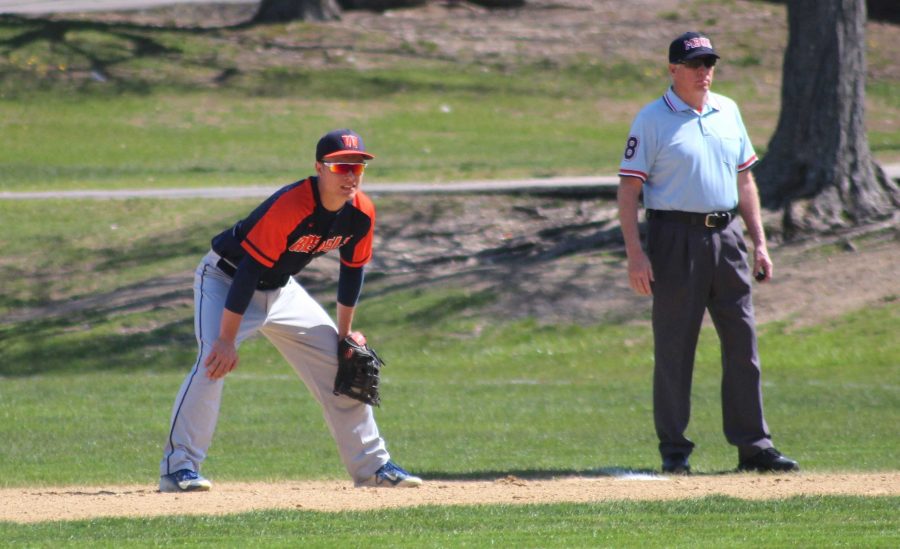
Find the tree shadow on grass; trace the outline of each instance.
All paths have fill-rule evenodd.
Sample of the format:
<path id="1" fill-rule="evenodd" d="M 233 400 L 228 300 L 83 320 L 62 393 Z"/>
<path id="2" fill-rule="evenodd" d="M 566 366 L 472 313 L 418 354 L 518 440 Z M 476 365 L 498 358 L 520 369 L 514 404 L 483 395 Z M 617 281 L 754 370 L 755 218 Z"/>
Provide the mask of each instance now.
<path id="1" fill-rule="evenodd" d="M 502 319 L 532 317 L 548 321 L 559 319 L 570 322 L 625 322 L 643 317 L 646 305 L 642 297 L 629 291 L 623 271 L 624 251 L 619 227 L 591 224 L 557 227 L 550 231 L 540 231 L 523 239 L 510 240 L 507 245 L 467 253 L 450 242 L 445 247 L 454 251 L 459 257 L 418 258 L 412 263 L 400 265 L 384 265 L 385 271 L 401 270 L 409 273 L 380 277 L 371 277 L 365 295 L 367 299 L 387 296 L 400 291 L 430 292 L 437 288 L 466 288 L 469 294 L 450 297 L 411 314 L 424 323 L 436 323 L 451 315 L 459 316 L 469 308 L 482 314 L 489 309 Z M 606 260 L 615 264 L 609 268 L 603 265 L 604 258 L 597 254 L 606 254 Z M 577 261 L 588 254 L 594 254 L 596 259 Z M 392 255 L 388 241 L 387 250 L 380 253 L 385 256 Z"/>
<path id="2" fill-rule="evenodd" d="M 0 74 L 3 78 L 28 75 L 39 62 L 35 51 L 39 49 L 49 51 L 52 58 L 43 59 L 42 68 L 37 69 L 45 75 L 53 69 L 63 72 L 72 63 L 88 72 L 90 79 L 100 82 L 111 82 L 121 91 L 144 92 L 148 90 L 147 84 L 139 79 L 116 77 L 111 70 L 115 66 L 143 58 L 160 58 L 181 53 L 179 48 L 165 45 L 153 35 L 152 29 L 135 25 L 71 20 L 56 20 L 7 15 L 0 15 L 0 28 L 13 35 L 0 41 L 0 51 L 7 59 L 14 59 L 17 52 L 25 53 L 24 68 L 12 63 L 7 64 Z M 103 37 L 102 41 L 82 39 L 85 33 L 93 33 Z"/>
<path id="3" fill-rule="evenodd" d="M 323 78 L 313 66 L 343 66 L 343 52 L 394 58 L 406 58 L 457 64 L 455 59 L 434 52 L 411 50 L 403 45 L 380 45 L 352 36 L 337 36 L 313 27 L 298 31 L 271 31 L 264 25 L 251 22 L 213 27 L 142 24 L 118 21 L 56 19 L 0 14 L 0 57 L 10 62 L 0 64 L 0 84 L 7 95 L 57 87 L 74 87 L 80 91 L 149 94 L 157 86 L 186 90 L 228 88 L 258 96 L 295 96 L 301 88 L 306 96 L 333 97 L 335 88 L 342 89 L 345 97 L 370 99 L 412 91 L 485 93 L 506 80 L 485 82 L 484 76 L 447 80 L 444 72 L 435 71 L 432 78 L 358 70 L 336 71 Z M 521 94 L 542 94 L 547 92 L 525 86 L 515 91 Z M 194 43 L 189 37 L 201 39 Z"/>
<path id="4" fill-rule="evenodd" d="M 106 330 L 107 317 L 99 313 L 85 312 L 72 317 L 26 322 L 0 328 L 0 377 L 26 377 L 44 374 L 70 374 L 94 371 L 130 371 L 184 369 L 196 353 L 193 331 L 193 317 L 188 314 L 185 318 L 145 328 L 133 334 L 130 330 Z M 91 333 L 99 326 L 106 333 L 95 335 Z"/>
<path id="5" fill-rule="evenodd" d="M 193 325 L 192 269 L 149 278 L 126 284 L 115 282 L 127 270 L 146 267 L 189 255 L 198 261 L 209 248 L 208 236 L 222 230 L 217 221 L 174 229 L 166 233 L 148 235 L 131 243 L 124 249 L 119 245 L 78 252 L 79 261 L 72 265 L 73 272 L 54 272 L 52 276 L 79 279 L 89 275 L 110 283 L 109 287 L 80 297 L 51 300 L 20 301 L 0 322 L 0 376 L 27 376 L 48 373 L 69 373 L 90 371 L 186 368 L 196 353 Z M 46 273 L 20 273 L 21 276 L 47 277 Z"/>
<path id="6" fill-rule="evenodd" d="M 44 372 L 183 367 L 193 356 L 191 271 L 172 273 L 125 284 L 114 282 L 123 273 L 190 256 L 192 268 L 209 247 L 209 237 L 228 225 L 217 221 L 174 228 L 166 233 L 147 235 L 126 245 L 119 244 L 78 253 L 71 272 L 55 272 L 56 277 L 85 277 L 85 268 L 100 280 L 110 280 L 111 286 L 77 299 L 35 302 L 15 310 L 0 323 L 0 375 L 31 375 Z M 423 301 L 398 314 L 397 325 L 432 326 L 454 318 L 490 314 L 502 321 L 526 317 L 551 319 L 562 310 L 568 319 L 598 320 L 601 307 L 619 311 L 618 302 L 632 294 L 621 289 L 621 266 L 606 268 L 604 255 L 589 261 L 570 261 L 555 265 L 560 260 L 604 249 L 614 253 L 621 248 L 619 229 L 602 223 L 578 223 L 526 233 L 504 245 L 466 249 L 451 243 L 437 248 L 456 250 L 474 263 L 448 268 L 432 256 L 413 256 L 400 268 L 408 274 L 396 275 L 393 262 L 381 266 L 381 276 L 370 277 L 366 298 L 388 297 L 396 292 L 422 292 Z M 305 273 L 301 284 L 316 297 L 334 296 L 337 265 L 319 271 L 326 259 L 320 259 Z M 173 314 L 155 314 L 155 310 L 181 306 L 177 322 Z M 404 258 L 403 249 L 391 251 L 389 238 L 384 256 Z M 123 320 L 147 324 L 142 328 L 122 328 Z M 81 338 L 72 337 L 78 331 L 90 331 Z M 597 303 L 596 308 L 585 308 L 583 302 Z M 43 273 L 19 273 L 26 277 Z M 644 310 L 635 304 L 634 311 Z"/>
<path id="7" fill-rule="evenodd" d="M 54 250 L 57 256 L 64 258 L 62 265 L 55 265 L 49 270 L 45 264 L 35 264 L 24 267 L 12 265 L 0 265 L 0 278 L 28 281 L 29 289 L 19 295 L 34 296 L 28 298 L 0 294 L 0 305 L 11 308 L 12 312 L 0 319 L 0 327 L 5 323 L 68 314 L 79 310 L 96 308 L 109 313 L 125 311 L 132 302 L 140 308 L 148 298 L 169 296 L 181 290 L 189 295 L 191 291 L 191 271 L 209 249 L 211 237 L 227 227 L 229 222 L 215 220 L 210 222 L 177 227 L 165 232 L 147 234 L 131 242 L 81 249 L 72 245 L 67 248 Z M 108 285 L 82 296 L 50 299 L 44 296 L 59 293 L 56 281 L 64 279 L 77 282 L 88 277 L 103 281 Z M 190 267 L 182 273 L 168 272 L 164 275 L 154 276 L 130 283 L 117 282 L 128 275 L 128 270 L 160 271 L 153 266 L 159 263 L 171 263 L 178 260 L 187 260 Z"/>

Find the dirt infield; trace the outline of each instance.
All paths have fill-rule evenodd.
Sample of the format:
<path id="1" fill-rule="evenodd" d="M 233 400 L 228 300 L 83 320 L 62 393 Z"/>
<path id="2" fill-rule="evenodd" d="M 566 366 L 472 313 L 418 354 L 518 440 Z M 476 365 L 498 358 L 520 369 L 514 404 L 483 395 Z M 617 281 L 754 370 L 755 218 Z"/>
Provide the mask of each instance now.
<path id="1" fill-rule="evenodd" d="M 422 487 L 411 489 L 354 488 L 349 481 L 286 481 L 275 483 L 217 483 L 209 493 L 161 494 L 152 485 L 0 489 L 0 520 L 21 523 L 106 517 L 148 517 L 174 515 L 221 515 L 269 509 L 292 509 L 330 512 L 438 505 L 582 503 L 622 500 L 670 500 L 721 495 L 745 499 L 777 499 L 803 495 L 900 496 L 900 471 L 876 473 L 802 474 L 775 475 L 731 474 L 677 477 L 621 472 L 602 476 L 528 480 L 510 476 L 493 480 L 473 481 L 427 480 Z"/>

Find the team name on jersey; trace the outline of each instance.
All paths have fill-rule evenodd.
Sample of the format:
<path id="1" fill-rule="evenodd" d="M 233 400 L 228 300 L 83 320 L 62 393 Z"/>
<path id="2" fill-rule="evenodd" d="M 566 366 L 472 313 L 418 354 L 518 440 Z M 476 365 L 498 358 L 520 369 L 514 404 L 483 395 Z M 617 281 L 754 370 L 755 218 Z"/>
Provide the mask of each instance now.
<path id="1" fill-rule="evenodd" d="M 289 251 L 301 253 L 311 253 L 314 251 L 324 253 L 338 248 L 350 240 L 353 236 L 336 236 L 327 240 L 319 246 L 319 244 L 322 240 L 322 237 L 318 235 L 306 235 L 301 237 L 289 247 Z"/>

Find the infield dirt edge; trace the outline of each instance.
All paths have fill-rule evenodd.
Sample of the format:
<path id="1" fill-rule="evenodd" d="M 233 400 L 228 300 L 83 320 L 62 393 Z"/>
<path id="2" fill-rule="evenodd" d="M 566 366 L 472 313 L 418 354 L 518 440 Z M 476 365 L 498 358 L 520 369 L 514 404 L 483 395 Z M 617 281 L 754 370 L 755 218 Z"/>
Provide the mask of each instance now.
<path id="1" fill-rule="evenodd" d="M 291 509 L 329 512 L 358 511 L 415 506 L 572 503 L 586 503 L 625 500 L 659 500 L 692 499 L 718 495 L 751 500 L 781 499 L 799 496 L 826 496 L 847 495 L 871 497 L 900 496 L 900 471 L 856 473 L 807 473 L 776 475 L 742 474 L 698 475 L 683 477 L 641 474 L 595 477 L 567 477 L 551 479 L 524 479 L 512 476 L 489 480 L 468 481 L 428 479 L 422 487 L 404 489 L 355 488 L 350 481 L 216 482 L 210 492 L 160 494 L 154 485 L 142 485 L 42 488 L 0 488 L 0 521 L 19 523 L 91 519 L 106 517 L 151 517 L 181 515 L 223 515 L 273 509 Z"/>

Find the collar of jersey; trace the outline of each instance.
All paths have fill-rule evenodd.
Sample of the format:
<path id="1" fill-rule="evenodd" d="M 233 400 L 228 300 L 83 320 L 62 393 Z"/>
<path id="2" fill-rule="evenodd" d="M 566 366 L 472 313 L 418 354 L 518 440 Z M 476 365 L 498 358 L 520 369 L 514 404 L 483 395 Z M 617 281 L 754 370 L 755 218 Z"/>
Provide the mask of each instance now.
<path id="1" fill-rule="evenodd" d="M 696 113 L 694 109 L 683 101 L 674 91 L 671 86 L 666 91 L 663 98 L 667 106 L 674 112 L 690 111 Z M 709 91 L 707 102 L 701 115 L 707 114 L 713 111 L 721 111 L 721 104 L 715 94 Z"/>
<path id="2" fill-rule="evenodd" d="M 313 195 L 319 217 L 324 218 L 335 217 L 342 212 L 347 205 L 351 203 L 348 199 L 341 208 L 340 210 L 334 211 L 327 210 L 322 203 L 318 185 L 319 176 L 310 176 L 305 180 L 311 187 L 311 191 Z"/>

